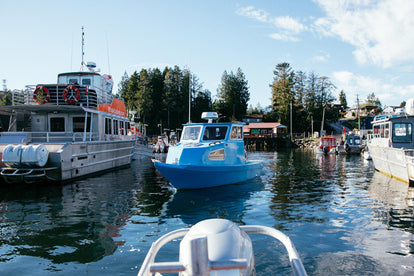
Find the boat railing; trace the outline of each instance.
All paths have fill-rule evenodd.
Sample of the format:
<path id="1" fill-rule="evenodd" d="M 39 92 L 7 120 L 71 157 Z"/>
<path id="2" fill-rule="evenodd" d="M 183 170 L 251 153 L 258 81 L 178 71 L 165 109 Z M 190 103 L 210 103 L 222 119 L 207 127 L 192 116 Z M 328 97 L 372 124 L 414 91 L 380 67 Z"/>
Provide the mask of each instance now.
<path id="1" fill-rule="evenodd" d="M 209 261 L 208 256 L 207 236 L 197 236 L 191 240 L 192 258 L 188 268 L 179 262 L 161 262 L 155 263 L 155 258 L 158 252 L 163 246 L 169 242 L 185 236 L 190 229 L 184 228 L 167 233 L 154 242 L 149 250 L 139 271 L 137 276 L 148 276 L 154 273 L 169 273 L 189 271 L 196 272 L 195 275 L 205 276 L 209 275 L 210 271 L 217 270 L 246 269 L 248 265 L 248 260 L 244 259 L 232 259 L 216 261 Z M 281 242 L 285 247 L 288 253 L 291 266 L 293 270 L 293 274 L 298 276 L 307 275 L 306 271 L 298 254 L 293 244 L 288 236 L 281 232 L 270 227 L 255 225 L 249 226 L 240 226 L 241 230 L 248 234 L 262 234 L 273 237 Z"/>
<path id="2" fill-rule="evenodd" d="M 20 144 L 21 143 L 53 143 L 72 142 L 76 142 L 95 141 L 99 140 L 99 136 L 98 132 L 86 133 L 80 132 L 26 132 L 2 132 L 0 138 L 0 143 Z"/>
<path id="3" fill-rule="evenodd" d="M 85 107 L 97 107 L 98 103 L 98 100 L 103 101 L 103 99 L 98 99 L 97 93 L 93 90 L 87 86 L 75 85 L 79 89 L 80 97 L 74 105 L 81 105 L 81 104 Z M 67 86 L 66 84 L 48 84 L 44 85 L 48 90 L 50 95 L 49 100 L 44 104 L 63 105 L 70 105 L 65 101 L 63 97 L 63 92 Z M 24 103 L 30 105 L 36 105 L 38 104 L 34 98 L 37 85 L 27 85 L 24 91 Z M 15 102 L 13 101 L 12 105 L 20 104 L 21 100 L 17 101 L 17 97 Z"/>

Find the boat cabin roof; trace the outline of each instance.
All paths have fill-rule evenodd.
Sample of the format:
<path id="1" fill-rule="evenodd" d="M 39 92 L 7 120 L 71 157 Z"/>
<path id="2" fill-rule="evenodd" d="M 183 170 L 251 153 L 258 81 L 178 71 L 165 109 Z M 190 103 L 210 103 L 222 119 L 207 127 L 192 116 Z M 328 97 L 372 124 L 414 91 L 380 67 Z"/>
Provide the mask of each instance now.
<path id="1" fill-rule="evenodd" d="M 319 139 L 324 140 L 335 140 L 336 142 L 336 137 L 332 136 L 324 136 Z"/>
<path id="2" fill-rule="evenodd" d="M 201 123 L 185 124 L 184 127 L 181 138 L 181 142 L 199 142 L 223 140 L 229 140 L 227 139 L 236 140 L 243 140 L 243 122 L 224 122 L 222 123 Z"/>

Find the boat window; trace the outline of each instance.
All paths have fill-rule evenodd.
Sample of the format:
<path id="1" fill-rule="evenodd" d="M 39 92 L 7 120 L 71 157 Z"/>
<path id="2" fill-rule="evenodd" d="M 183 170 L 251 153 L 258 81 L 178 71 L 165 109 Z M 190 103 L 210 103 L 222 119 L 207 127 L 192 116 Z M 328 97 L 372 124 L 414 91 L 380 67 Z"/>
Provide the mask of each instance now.
<path id="1" fill-rule="evenodd" d="M 50 131 L 53 132 L 64 132 L 65 130 L 65 119 L 62 117 L 52 117 L 54 118 L 50 118 Z"/>
<path id="2" fill-rule="evenodd" d="M 125 135 L 128 135 L 128 131 L 130 130 L 130 123 L 129 122 L 125 122 Z"/>
<path id="3" fill-rule="evenodd" d="M 112 134 L 112 120 L 109 118 L 105 118 L 105 134 Z"/>
<path id="4" fill-rule="evenodd" d="M 69 80 L 69 84 L 78 84 L 78 80 L 74 78 L 70 79 Z"/>
<path id="5" fill-rule="evenodd" d="M 113 128 L 113 134 L 118 135 L 118 120 L 113 120 L 114 127 Z"/>
<path id="6" fill-rule="evenodd" d="M 395 142 L 408 143 L 412 141 L 412 128 L 410 123 L 395 123 L 393 124 L 392 141 Z"/>
<path id="7" fill-rule="evenodd" d="M 243 137 L 242 126 L 232 126 L 231 134 L 230 135 L 230 139 L 242 139 Z"/>
<path id="8" fill-rule="evenodd" d="M 199 139 L 200 129 L 201 131 L 201 126 L 186 126 L 183 131 L 182 140 L 186 140 L 195 141 Z"/>
<path id="9" fill-rule="evenodd" d="M 224 160 L 225 158 L 225 154 L 224 149 L 218 149 L 220 150 L 212 151 L 209 155 L 209 159 L 212 160 Z"/>
<path id="10" fill-rule="evenodd" d="M 91 79 L 82 79 L 82 85 L 91 85 Z"/>
<path id="11" fill-rule="evenodd" d="M 84 132 L 85 122 L 85 117 L 73 117 L 72 121 L 73 123 L 73 132 Z M 85 131 L 89 132 L 90 128 L 90 117 L 88 117 L 87 120 L 87 130 Z"/>
<path id="12" fill-rule="evenodd" d="M 125 135 L 124 122 L 125 121 L 120 121 L 120 125 L 119 128 L 120 126 L 119 132 L 121 135 Z"/>
<path id="13" fill-rule="evenodd" d="M 384 138 L 388 138 L 389 136 L 389 123 L 382 123 L 384 124 L 379 124 L 374 126 L 374 128 L 373 133 L 378 137 Z"/>
<path id="14" fill-rule="evenodd" d="M 205 141 L 214 140 L 223 140 L 225 139 L 228 127 L 226 126 L 206 126 L 204 130 L 203 136 L 203 140 Z"/>

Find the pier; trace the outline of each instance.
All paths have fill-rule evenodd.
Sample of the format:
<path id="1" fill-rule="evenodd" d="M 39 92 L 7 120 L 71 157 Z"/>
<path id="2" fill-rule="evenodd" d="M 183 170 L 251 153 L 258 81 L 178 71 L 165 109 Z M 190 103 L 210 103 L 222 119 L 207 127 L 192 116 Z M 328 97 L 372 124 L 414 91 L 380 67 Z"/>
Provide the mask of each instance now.
<path id="1" fill-rule="evenodd" d="M 249 137 L 244 137 L 245 145 L 246 150 L 253 151 L 275 151 L 276 149 L 285 148 L 290 148 L 295 147 L 295 146 L 287 136 L 279 137 L 274 137 L 270 136 L 260 137 L 251 136 Z"/>

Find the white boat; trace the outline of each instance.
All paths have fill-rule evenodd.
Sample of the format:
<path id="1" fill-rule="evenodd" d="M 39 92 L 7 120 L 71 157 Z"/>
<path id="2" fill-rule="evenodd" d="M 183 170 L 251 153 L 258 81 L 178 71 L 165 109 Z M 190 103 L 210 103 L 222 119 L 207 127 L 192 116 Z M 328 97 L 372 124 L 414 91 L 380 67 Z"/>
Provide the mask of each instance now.
<path id="1" fill-rule="evenodd" d="M 414 139 L 413 135 L 414 115 L 414 99 L 409 99 L 406 103 L 405 113 L 403 114 L 375 116 L 373 123 L 373 133 L 368 136 L 367 146 L 376 170 L 400 180 L 408 183 L 414 181 Z"/>
<path id="2" fill-rule="evenodd" d="M 243 132 L 243 123 L 239 122 L 212 122 L 219 117 L 216 112 L 204 112 L 202 118 L 207 119 L 209 123 L 194 123 L 184 125 L 180 141 L 177 145 L 169 147 L 167 158 L 165 163 L 154 159 L 154 165 L 169 181 L 176 189 L 194 189 L 214 187 L 242 182 L 253 178 L 260 175 L 264 166 L 264 162 L 259 160 L 247 160 L 247 155 L 244 147 Z"/>
<path id="3" fill-rule="evenodd" d="M 0 106 L 0 114 L 9 116 L 9 123 L 7 131 L 0 132 L 0 150 L 2 157 L 1 175 L 6 182 L 31 182 L 48 180 L 53 181 L 65 181 L 95 173 L 130 165 L 135 141 L 134 136 L 128 135 L 130 124 L 123 101 L 113 98 L 112 93 L 113 79 L 108 75 L 101 75 L 95 71 L 96 63 L 87 63 L 88 71 L 71 72 L 58 74 L 57 84 L 39 84 L 35 86 L 29 86 L 21 95 L 24 101 L 20 104 L 14 104 L 7 106 Z"/>
<path id="4" fill-rule="evenodd" d="M 179 272 L 179 275 L 183 275 L 213 276 L 224 275 L 228 276 L 235 275 L 255 275 L 255 266 L 252 242 L 248 234 L 263 234 L 274 238 L 280 241 L 286 249 L 294 275 L 307 275 L 306 271 L 298 254 L 290 238 L 283 233 L 273 228 L 259 225 L 253 225 L 239 226 L 229 220 L 221 219 L 208 219 L 200 222 L 190 228 L 179 229 L 166 234 L 153 243 L 138 273 L 138 276 L 145 276 L 162 273 L 170 273 Z M 155 258 L 160 249 L 166 244 L 181 237 L 184 237 L 180 243 L 179 256 L 179 261 L 165 262 L 155 262 Z"/>

